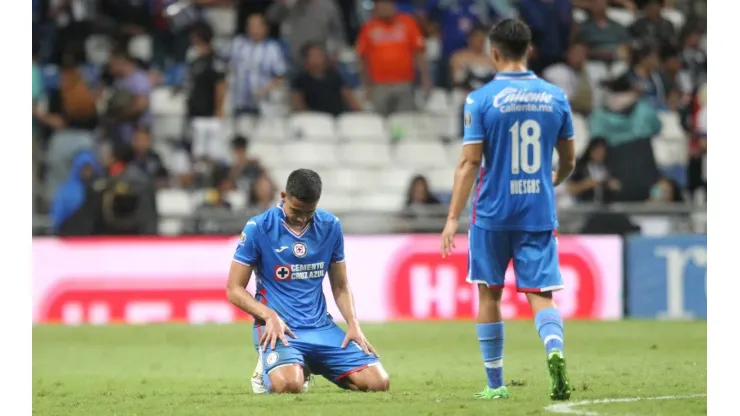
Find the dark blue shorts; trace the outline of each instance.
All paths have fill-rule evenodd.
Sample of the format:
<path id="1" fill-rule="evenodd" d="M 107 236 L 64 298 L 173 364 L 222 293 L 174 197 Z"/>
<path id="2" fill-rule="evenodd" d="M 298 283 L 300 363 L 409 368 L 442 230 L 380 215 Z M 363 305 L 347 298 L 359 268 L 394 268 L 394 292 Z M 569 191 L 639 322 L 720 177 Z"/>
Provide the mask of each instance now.
<path id="1" fill-rule="evenodd" d="M 560 272 L 557 247 L 557 239 L 555 231 L 532 232 L 518 231 L 491 231 L 471 224 L 469 234 L 469 263 L 467 281 L 476 284 L 484 284 L 491 288 L 504 288 L 505 276 L 509 263 L 513 260 L 517 291 L 522 292 L 544 292 L 564 289 L 563 280 Z"/>
<path id="2" fill-rule="evenodd" d="M 269 391 L 269 372 L 276 368 L 286 365 L 293 364 L 310 367 L 312 373 L 321 375 L 336 384 L 341 386 L 342 379 L 365 368 L 378 364 L 378 359 L 373 355 L 366 354 L 358 344 L 353 341 L 342 350 L 341 345 L 346 334 L 339 326 L 334 324 L 325 328 L 301 330 L 293 330 L 297 338 L 295 339 L 288 337 L 289 346 L 284 346 L 279 340 L 274 351 L 269 348 L 260 354 L 264 369 L 264 381 Z M 255 327 L 253 331 L 253 338 L 255 347 L 259 353 L 258 341 L 263 327 Z"/>

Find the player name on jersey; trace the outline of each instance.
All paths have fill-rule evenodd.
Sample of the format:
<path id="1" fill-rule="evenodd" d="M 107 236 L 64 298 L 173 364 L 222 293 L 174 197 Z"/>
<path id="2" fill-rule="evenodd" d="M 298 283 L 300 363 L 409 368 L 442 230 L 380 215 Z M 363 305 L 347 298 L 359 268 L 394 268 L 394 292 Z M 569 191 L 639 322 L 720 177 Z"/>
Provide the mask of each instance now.
<path id="1" fill-rule="evenodd" d="M 275 266 L 275 280 L 293 280 L 316 279 L 322 279 L 326 274 L 325 262 L 316 262 L 318 263 L 301 264 L 281 265 Z"/>
<path id="2" fill-rule="evenodd" d="M 541 181 L 538 179 L 516 179 L 510 181 L 510 194 L 513 195 L 536 194 L 540 193 L 540 185 Z"/>

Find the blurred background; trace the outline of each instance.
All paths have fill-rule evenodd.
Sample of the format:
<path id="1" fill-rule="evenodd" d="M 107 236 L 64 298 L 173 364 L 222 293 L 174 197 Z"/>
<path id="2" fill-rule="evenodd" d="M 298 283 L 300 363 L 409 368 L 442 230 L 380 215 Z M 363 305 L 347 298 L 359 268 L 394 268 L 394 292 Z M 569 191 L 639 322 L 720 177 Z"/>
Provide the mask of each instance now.
<path id="1" fill-rule="evenodd" d="M 380 320 L 392 317 L 473 317 L 475 297 L 465 289 L 466 255 L 437 260 L 436 235 L 443 227 L 456 162 L 460 152 L 462 104 L 467 93 L 492 79 L 495 73 L 488 55 L 487 30 L 498 19 L 517 16 L 530 24 L 534 37 L 530 68 L 565 91 L 573 106 L 578 162 L 572 178 L 557 189 L 564 274 L 572 283 L 570 317 L 615 318 L 640 310 L 644 316 L 706 316 L 706 43 L 706 0 L 180 0 L 33 0 L 33 217 L 36 320 L 91 321 L 220 320 L 241 319 L 225 300 L 221 289 L 234 239 L 248 218 L 274 205 L 290 171 L 303 166 L 320 172 L 325 184 L 320 206 L 339 215 L 346 234 L 348 255 L 363 279 L 388 281 L 363 288 L 389 304 L 378 313 L 375 302 L 357 303 L 361 319 Z M 150 295 L 131 281 L 146 277 L 164 288 L 169 308 L 131 307 Z M 84 293 L 59 289 L 71 276 L 88 282 Z M 188 277 L 214 285 L 212 293 L 182 281 Z M 180 292 L 166 292 L 177 275 Z M 126 291 L 108 292 L 123 278 Z M 688 295 L 668 288 L 680 283 Z M 41 296 L 56 285 L 54 298 Z"/>

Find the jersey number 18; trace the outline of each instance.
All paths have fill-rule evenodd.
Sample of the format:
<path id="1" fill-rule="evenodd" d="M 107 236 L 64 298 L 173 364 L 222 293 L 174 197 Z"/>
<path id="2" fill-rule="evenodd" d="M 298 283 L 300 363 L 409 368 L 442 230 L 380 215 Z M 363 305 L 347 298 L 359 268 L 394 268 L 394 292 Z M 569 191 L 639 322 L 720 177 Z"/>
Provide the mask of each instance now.
<path id="1" fill-rule="evenodd" d="M 516 121 L 509 130 L 512 138 L 512 157 L 511 174 L 518 174 L 521 170 L 529 174 L 533 174 L 539 171 L 541 167 L 541 128 L 539 124 L 536 120 L 529 119 L 522 122 Z M 528 162 L 532 153 L 532 163 Z"/>

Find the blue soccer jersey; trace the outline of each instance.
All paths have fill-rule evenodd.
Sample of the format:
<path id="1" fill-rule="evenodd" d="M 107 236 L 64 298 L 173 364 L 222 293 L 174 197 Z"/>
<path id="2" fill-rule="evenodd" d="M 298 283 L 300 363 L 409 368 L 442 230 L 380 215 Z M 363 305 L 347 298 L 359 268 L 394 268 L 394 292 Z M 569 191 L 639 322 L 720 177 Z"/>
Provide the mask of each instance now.
<path id="1" fill-rule="evenodd" d="M 282 206 L 278 205 L 249 220 L 243 230 L 233 260 L 253 267 L 256 278 L 256 298 L 273 310 L 293 329 L 309 329 L 322 328 L 333 324 L 333 320 L 328 314 L 322 284 L 331 263 L 344 262 L 344 241 L 341 225 L 336 216 L 322 209 L 316 210 L 313 218 L 302 232 L 296 233 L 287 226 Z"/>
<path id="2" fill-rule="evenodd" d="M 487 230 L 515 231 L 546 231 L 556 229 L 558 225 L 555 208 L 554 189 L 552 181 L 552 161 L 554 149 L 558 140 L 571 138 L 574 134 L 569 103 L 562 90 L 528 72 L 498 73 L 494 80 L 469 94 L 464 105 L 464 144 L 483 143 L 483 160 L 474 188 L 470 223 Z"/>

